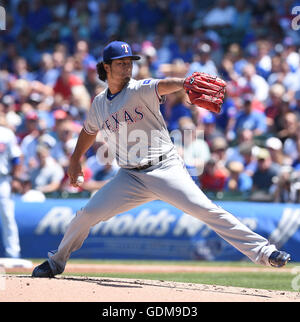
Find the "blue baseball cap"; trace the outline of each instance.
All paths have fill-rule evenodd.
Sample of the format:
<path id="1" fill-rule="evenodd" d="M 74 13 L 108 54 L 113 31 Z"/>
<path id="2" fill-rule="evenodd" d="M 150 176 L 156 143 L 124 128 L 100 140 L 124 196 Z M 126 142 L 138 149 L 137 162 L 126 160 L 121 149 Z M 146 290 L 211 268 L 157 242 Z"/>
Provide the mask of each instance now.
<path id="1" fill-rule="evenodd" d="M 110 43 L 104 48 L 103 55 L 103 60 L 104 62 L 108 62 L 111 60 L 118 59 L 126 57 L 130 58 L 133 60 L 139 60 L 141 57 L 137 55 L 133 55 L 132 52 L 130 45 L 125 42 L 119 41 L 114 41 Z"/>

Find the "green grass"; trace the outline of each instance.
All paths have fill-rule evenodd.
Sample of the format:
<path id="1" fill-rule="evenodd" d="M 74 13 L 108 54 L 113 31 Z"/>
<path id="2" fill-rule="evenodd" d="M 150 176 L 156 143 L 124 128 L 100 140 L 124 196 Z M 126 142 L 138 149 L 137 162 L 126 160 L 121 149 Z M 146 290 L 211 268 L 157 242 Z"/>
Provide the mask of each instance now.
<path id="1" fill-rule="evenodd" d="M 233 272 L 211 273 L 205 272 L 165 273 L 114 273 L 84 274 L 64 273 L 64 275 L 85 275 L 106 278 L 104 277 L 124 278 L 171 281 L 187 283 L 194 283 L 214 285 L 230 286 L 248 288 L 289 291 L 295 291 L 292 287 L 292 282 L 295 277 L 292 273 L 284 272 L 274 269 L 274 272 Z M 212 266 L 249 267 L 262 267 L 249 262 L 216 262 L 182 261 L 163 261 L 113 260 L 74 260 L 76 259 L 68 261 L 71 263 L 98 264 L 108 264 L 115 265 L 119 264 L 136 265 L 142 264 L 145 265 L 178 265 L 201 266 Z M 291 263 L 286 267 L 291 268 L 296 266 L 300 267 L 300 263 Z M 34 263 L 40 263 L 42 260 L 33 260 Z"/>
<path id="2" fill-rule="evenodd" d="M 151 280 L 172 281 L 176 282 L 201 284 L 216 285 L 239 287 L 247 288 L 264 289 L 272 290 L 293 291 L 291 282 L 294 276 L 289 273 L 216 273 L 192 273 L 187 272 L 183 273 L 125 273 L 112 273 L 88 274 L 88 276 L 99 277 L 106 278 L 104 277 L 138 279 Z M 81 274 L 76 274 L 72 273 L 71 275 L 83 275 Z M 64 275 L 69 275 L 71 274 L 64 273 Z"/>

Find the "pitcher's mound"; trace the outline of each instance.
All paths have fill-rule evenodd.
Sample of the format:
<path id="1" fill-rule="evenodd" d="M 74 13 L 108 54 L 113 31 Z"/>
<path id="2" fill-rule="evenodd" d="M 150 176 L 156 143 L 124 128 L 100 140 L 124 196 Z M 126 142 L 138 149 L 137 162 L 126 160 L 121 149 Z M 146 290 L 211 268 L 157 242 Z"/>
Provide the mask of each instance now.
<path id="1" fill-rule="evenodd" d="M 2 280 L 0 291 L 0 302 L 28 302 L 32 301 L 49 302 L 128 302 L 222 302 L 228 301 L 233 302 L 241 302 L 245 301 L 249 302 L 288 301 L 300 301 L 300 294 L 295 292 L 276 291 L 209 285 L 147 280 L 115 278 L 103 278 L 60 276 L 52 279 L 46 278 L 34 278 L 24 275 L 6 275 Z"/>

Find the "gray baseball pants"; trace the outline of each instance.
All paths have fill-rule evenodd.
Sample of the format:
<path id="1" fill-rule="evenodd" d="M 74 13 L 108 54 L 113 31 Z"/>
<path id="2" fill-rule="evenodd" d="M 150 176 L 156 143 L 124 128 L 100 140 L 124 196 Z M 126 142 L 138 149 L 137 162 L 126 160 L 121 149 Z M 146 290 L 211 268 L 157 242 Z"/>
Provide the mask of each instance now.
<path id="1" fill-rule="evenodd" d="M 145 170 L 132 170 L 121 168 L 116 176 L 102 188 L 94 194 L 84 208 L 78 211 L 68 227 L 56 253 L 49 255 L 49 263 L 54 271 L 60 273 L 64 270 L 66 263 L 72 253 L 81 247 L 88 235 L 91 227 L 116 215 L 127 211 L 149 201 L 160 199 L 197 218 L 206 224 L 225 240 L 256 263 L 267 265 L 270 254 L 276 249 L 274 245 L 270 245 L 267 239 L 252 231 L 229 212 L 216 205 L 210 200 L 205 195 L 194 182 L 184 166 L 182 159 L 177 154 Z"/>

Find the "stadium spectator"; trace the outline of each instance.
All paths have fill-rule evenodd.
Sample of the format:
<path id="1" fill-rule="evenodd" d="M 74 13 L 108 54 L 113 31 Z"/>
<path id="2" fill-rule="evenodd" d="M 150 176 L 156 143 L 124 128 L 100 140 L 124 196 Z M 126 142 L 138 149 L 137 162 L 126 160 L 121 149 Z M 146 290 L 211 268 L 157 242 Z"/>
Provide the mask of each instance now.
<path id="1" fill-rule="evenodd" d="M 159 66 L 162 64 L 166 64 L 170 62 L 171 60 L 172 54 L 170 50 L 166 44 L 165 44 L 163 36 L 161 34 L 157 34 L 159 35 L 156 35 L 153 41 L 153 45 L 156 50 L 156 58 Z"/>
<path id="2" fill-rule="evenodd" d="M 25 115 L 25 118 L 23 122 L 18 130 L 19 134 L 17 135 L 21 142 L 28 134 L 37 135 L 38 134 L 34 134 L 38 132 L 38 123 L 39 117 L 36 111 L 32 109 L 33 110 L 29 110 Z"/>
<path id="3" fill-rule="evenodd" d="M 253 105 L 251 99 L 251 97 L 247 96 L 244 98 L 244 102 L 242 110 L 237 114 L 236 121 L 234 128 L 235 133 L 237 133 L 243 130 L 248 129 L 252 131 L 255 136 L 261 135 L 267 132 L 266 119 L 264 113 L 254 110 Z"/>
<path id="4" fill-rule="evenodd" d="M 98 79 L 96 65 L 92 64 L 88 65 L 84 82 L 84 85 L 86 89 L 91 100 L 97 95 L 97 89 L 99 90 L 100 86 L 101 87 L 104 89 L 106 86 L 104 82 L 104 84 Z"/>
<path id="5" fill-rule="evenodd" d="M 268 84 L 271 86 L 277 82 L 281 78 L 280 75 L 282 72 L 282 65 L 284 62 L 284 57 L 283 59 L 282 54 L 281 50 L 282 50 L 281 48 L 279 53 L 277 52 L 271 58 L 271 69 L 270 74 L 267 79 Z"/>
<path id="6" fill-rule="evenodd" d="M 150 78 L 151 77 L 157 77 L 159 72 L 159 62 L 157 56 L 157 51 L 156 49 L 150 41 L 144 41 L 141 46 L 141 52 L 143 56 L 144 59 L 138 65 L 140 68 L 143 64 L 148 70 Z M 135 63 L 134 66 L 138 66 Z M 140 79 L 144 77 L 139 77 Z"/>
<path id="7" fill-rule="evenodd" d="M 89 50 L 89 46 L 87 41 L 85 40 L 79 40 L 76 44 L 75 52 L 74 55 L 79 61 L 82 65 L 85 71 L 86 70 L 87 70 L 89 66 L 96 65 L 97 62 L 95 58 L 91 54 Z"/>
<path id="8" fill-rule="evenodd" d="M 270 155 L 267 149 L 261 148 L 260 147 L 257 157 L 258 162 L 256 171 L 254 173 L 252 178 L 253 180 L 253 191 L 257 192 L 258 191 L 262 193 L 262 195 L 269 195 L 267 194 L 273 195 L 274 191 L 274 178 L 278 175 L 280 168 L 272 162 Z"/>
<path id="9" fill-rule="evenodd" d="M 204 166 L 206 162 L 210 159 L 211 155 L 210 150 L 208 144 L 204 140 L 203 131 L 198 131 L 193 121 L 189 118 L 182 118 L 179 122 L 179 126 L 181 133 L 181 137 L 180 144 L 176 147 L 179 153 L 183 159 L 186 167 L 191 176 L 195 182 L 199 185 L 199 177 L 203 172 Z"/>
<path id="10" fill-rule="evenodd" d="M 232 147 L 229 147 L 226 152 L 228 161 L 239 160 L 241 160 L 240 147 L 240 146 L 244 144 L 248 144 L 249 146 L 253 146 L 254 144 L 254 134 L 252 130 L 248 129 L 243 129 L 237 133 L 237 137 L 236 144 L 232 145 Z"/>
<path id="11" fill-rule="evenodd" d="M 91 103 L 91 98 L 85 86 L 83 85 L 79 85 L 81 86 L 73 86 L 71 89 L 71 96 L 69 100 L 69 105 L 70 103 L 69 110 L 71 106 L 75 107 L 78 111 L 77 110 L 78 113 L 87 111 L 90 107 Z M 71 112 L 70 109 L 68 112 Z"/>
<path id="12" fill-rule="evenodd" d="M 182 131 L 183 139 L 183 152 L 184 160 L 186 165 L 193 166 L 197 168 L 201 171 L 203 170 L 203 165 L 209 160 L 211 156 L 209 147 L 203 136 L 203 131 L 197 131 L 196 127 L 194 123 L 191 119 L 187 118 L 180 121 L 180 130 Z"/>
<path id="13" fill-rule="evenodd" d="M 207 113 L 207 114 L 203 116 L 202 121 L 203 125 L 204 137 L 205 140 L 208 144 L 210 148 L 211 148 L 214 139 L 219 137 L 223 137 L 223 133 L 217 128 L 216 123 L 217 121 L 215 115 L 212 113 Z"/>
<path id="14" fill-rule="evenodd" d="M 244 66 L 242 73 L 242 78 L 241 76 L 238 80 L 238 86 L 246 93 L 253 93 L 255 99 L 263 103 L 267 100 L 268 96 L 269 86 L 267 82 L 263 77 L 258 74 L 254 65 L 250 63 L 249 63 Z"/>
<path id="15" fill-rule="evenodd" d="M 244 172 L 244 167 L 242 163 L 238 161 L 231 161 L 228 165 L 227 167 L 229 171 L 229 175 L 226 180 L 225 185 L 225 191 L 240 193 L 243 193 L 245 197 L 247 194 L 251 192 L 252 186 L 252 181 L 251 177 Z"/>
<path id="16" fill-rule="evenodd" d="M 282 203 L 300 203 L 300 171 L 294 171 L 293 167 L 287 166 L 283 166 L 279 174 L 275 179 L 276 184 L 274 194 L 274 201 Z"/>
<path id="17" fill-rule="evenodd" d="M 242 75 L 243 69 L 248 62 L 245 58 L 244 55 L 243 51 L 239 43 L 233 43 L 231 44 L 230 44 L 226 52 L 224 52 L 221 63 L 220 69 L 222 74 L 223 74 L 225 79 L 228 80 L 232 81 L 236 83 L 238 80 Z"/>
<path id="18" fill-rule="evenodd" d="M 56 142 L 56 141 L 52 136 L 47 133 L 46 123 L 39 119 L 36 126 L 33 131 L 26 135 L 23 139 L 20 145 L 23 155 L 23 163 L 24 171 L 28 173 L 33 169 L 37 167 L 38 163 L 36 152 L 37 147 L 39 144 L 43 144 L 48 145 L 49 148 L 53 148 Z"/>
<path id="19" fill-rule="evenodd" d="M 180 59 L 178 59 L 169 64 L 162 64 L 160 65 L 158 73 L 162 74 L 165 77 L 185 77 L 188 71 L 188 68 L 189 64 Z"/>
<path id="20" fill-rule="evenodd" d="M 199 43 L 198 46 L 196 54 L 194 55 L 192 63 L 190 65 L 187 75 L 188 76 L 192 75 L 195 72 L 204 72 L 213 75 L 218 75 L 218 71 L 216 66 L 214 62 L 211 58 L 211 47 L 209 44 L 205 43 Z"/>
<path id="21" fill-rule="evenodd" d="M 238 111 L 237 108 L 235 101 L 231 98 L 227 96 L 227 98 L 226 96 L 223 105 L 222 103 L 222 108 L 219 114 L 216 115 L 216 126 L 223 132 L 225 136 L 228 141 L 232 141 L 235 137 L 233 130 L 235 123 L 235 119 Z"/>
<path id="22" fill-rule="evenodd" d="M 210 147 L 210 149 L 213 159 L 214 157 L 217 162 L 217 166 L 221 169 L 222 167 L 225 173 L 226 171 L 226 167 L 227 160 L 226 151 L 228 147 L 228 144 L 225 138 L 223 137 L 217 137 L 215 138 L 214 138 Z"/>
<path id="23" fill-rule="evenodd" d="M 272 68 L 272 62 L 270 54 L 271 48 L 272 45 L 270 41 L 266 40 L 260 40 L 256 42 L 257 50 L 256 63 L 255 70 L 256 68 L 256 73 L 261 76 L 266 80 L 267 80 L 271 72 Z"/>
<path id="24" fill-rule="evenodd" d="M 58 48 L 57 45 L 52 55 L 54 67 L 56 70 L 60 71 L 63 67 L 65 63 L 66 59 L 66 50 L 65 46 L 61 46 L 61 44 Z"/>
<path id="25" fill-rule="evenodd" d="M 59 75 L 59 71 L 54 66 L 53 56 L 52 55 L 48 53 L 44 53 L 41 58 L 40 67 L 35 78 L 42 83 L 49 86 L 53 87 L 55 84 Z"/>
<path id="26" fill-rule="evenodd" d="M 280 124 L 277 122 L 281 122 L 284 112 L 285 114 L 284 103 L 284 97 L 285 89 L 283 85 L 279 83 L 275 83 L 270 87 L 268 103 L 267 101 L 265 112 L 267 125 L 268 127 L 268 131 L 273 133 L 277 133 L 280 128 Z"/>
<path id="27" fill-rule="evenodd" d="M 54 120 L 54 122 L 51 134 L 54 138 L 57 138 L 57 130 L 60 126 L 60 124 L 64 122 L 68 117 L 68 113 L 63 109 L 60 106 L 61 103 L 63 105 L 62 101 L 62 97 L 58 95 L 59 96 L 55 96 L 53 104 L 53 105 L 53 109 L 55 105 L 54 104 L 57 104 L 57 110 L 56 108 L 51 111 L 53 113 L 51 113 Z"/>
<path id="28" fill-rule="evenodd" d="M 29 175 L 24 173 L 18 180 L 19 184 L 15 192 L 19 195 L 22 202 L 43 202 L 47 199 L 44 193 L 38 190 L 34 189 L 33 189 L 31 180 Z"/>
<path id="29" fill-rule="evenodd" d="M 88 168 L 92 171 L 92 179 L 95 181 L 105 181 L 109 180 L 116 174 L 120 167 L 118 166 L 114 156 L 110 155 L 108 149 L 106 142 L 103 142 L 100 135 L 98 135 L 95 142 L 92 147 L 93 152 L 87 159 L 86 163 Z"/>
<path id="30" fill-rule="evenodd" d="M 276 137 L 271 137 L 267 139 L 265 145 L 268 150 L 270 154 L 271 159 L 274 164 L 279 166 L 283 165 L 284 161 L 282 150 L 282 142 Z"/>
<path id="31" fill-rule="evenodd" d="M 14 77 L 17 79 L 24 79 L 28 81 L 32 81 L 34 79 L 34 75 L 28 70 L 28 65 L 26 59 L 22 57 L 17 57 L 14 61 L 13 69 L 14 73 Z"/>
<path id="32" fill-rule="evenodd" d="M 60 186 L 62 180 L 64 176 L 64 172 L 62 167 L 60 165 L 55 159 L 51 157 L 50 153 L 50 149 L 45 145 L 38 145 L 36 152 L 39 164 L 34 170 L 29 173 L 33 188 L 44 193 L 48 193 L 57 192 Z"/>
<path id="33" fill-rule="evenodd" d="M 223 167 L 219 167 L 218 164 L 218 160 L 212 156 L 212 158 L 208 160 L 209 161 L 205 164 L 203 174 L 199 176 L 199 180 L 200 184 L 202 190 L 214 192 L 223 191 L 225 187 L 226 178 L 228 177 L 228 171 L 226 171 Z"/>
<path id="34" fill-rule="evenodd" d="M 68 101 L 70 98 L 72 94 L 72 87 L 77 86 L 81 86 L 82 82 L 80 78 L 79 78 L 73 74 L 74 70 L 74 59 L 67 59 L 67 60 L 62 70 L 60 75 L 57 80 L 54 86 L 54 93 L 62 95 L 63 99 Z"/>
<path id="35" fill-rule="evenodd" d="M 69 158 L 67 153 L 66 152 L 68 142 L 70 145 L 69 141 L 72 140 L 75 142 L 77 139 L 77 134 L 74 130 L 73 122 L 70 120 L 62 120 L 56 128 L 57 139 L 56 143 L 52 149 L 51 151 L 51 155 L 62 167 L 66 167 L 67 166 L 69 162 Z"/>
<path id="36" fill-rule="evenodd" d="M 187 99 L 185 94 L 183 90 L 178 92 L 174 93 L 167 96 L 165 104 L 162 107 L 162 112 L 167 125 L 168 130 L 171 132 L 174 130 L 179 129 L 179 123 L 180 119 L 184 117 L 188 117 L 192 119 L 192 114 L 189 108 L 187 107 L 185 102 Z"/>
<path id="37" fill-rule="evenodd" d="M 222 28 L 231 27 L 233 24 L 236 11 L 234 7 L 229 4 L 229 1 L 225 0 L 218 0 L 215 6 L 208 13 L 205 17 L 203 21 L 203 23 L 205 27 L 214 28 Z"/>
<path id="38" fill-rule="evenodd" d="M 253 176 L 257 168 L 257 160 L 255 154 L 254 155 L 255 148 L 251 142 L 245 142 L 241 144 L 239 149 L 240 151 L 240 153 L 243 159 L 244 170 L 245 174 L 246 174 L 251 177 Z"/>
<path id="39" fill-rule="evenodd" d="M 284 56 L 286 57 L 286 61 L 289 67 L 291 72 L 296 72 L 299 70 L 300 58 L 299 50 L 298 52 L 297 49 L 296 43 L 298 42 L 290 36 L 287 35 L 283 40 L 283 44 L 285 48 L 284 51 Z M 299 46 L 299 41 L 298 44 Z M 299 83 L 298 86 L 299 88 Z"/>
<path id="40" fill-rule="evenodd" d="M 285 89 L 286 92 L 284 97 L 289 100 L 293 98 L 294 93 L 300 88 L 299 85 L 299 74 L 295 72 L 292 71 L 286 60 L 281 61 L 281 71 L 275 74 L 273 73 L 268 80 L 270 82 L 276 82 L 283 85 Z"/>
<path id="41" fill-rule="evenodd" d="M 299 131 L 299 121 L 296 114 L 293 112 L 288 112 L 288 113 L 284 115 L 283 124 L 283 129 L 278 133 L 278 137 L 283 141 L 283 151 L 286 162 L 291 165 L 295 159 L 296 160 L 298 158 L 298 154 L 297 150 L 296 141 Z"/>

